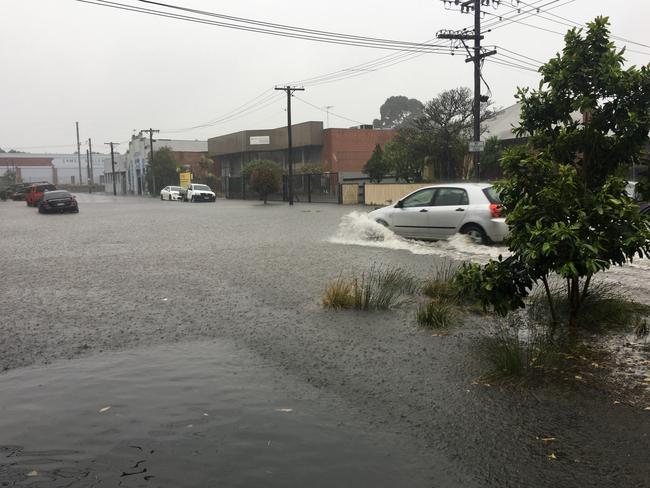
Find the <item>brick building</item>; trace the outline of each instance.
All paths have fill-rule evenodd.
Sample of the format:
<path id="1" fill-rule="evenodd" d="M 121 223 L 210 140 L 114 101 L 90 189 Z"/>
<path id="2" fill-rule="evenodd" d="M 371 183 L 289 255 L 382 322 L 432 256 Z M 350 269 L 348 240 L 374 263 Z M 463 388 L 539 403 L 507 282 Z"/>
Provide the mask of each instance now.
<path id="1" fill-rule="evenodd" d="M 323 129 L 323 123 L 318 120 L 292 125 L 293 159 L 297 171 L 301 166 L 315 164 L 320 166 L 324 172 L 339 173 L 339 179 L 362 177 L 362 169 L 378 143 L 382 148 L 397 132 L 393 130 L 377 130 L 367 126 L 337 129 Z M 239 176 L 243 167 L 249 162 L 256 159 L 270 159 L 286 168 L 288 161 L 288 136 L 286 127 L 279 128 L 247 130 L 208 139 L 208 153 L 210 158 L 214 160 L 222 177 Z"/>

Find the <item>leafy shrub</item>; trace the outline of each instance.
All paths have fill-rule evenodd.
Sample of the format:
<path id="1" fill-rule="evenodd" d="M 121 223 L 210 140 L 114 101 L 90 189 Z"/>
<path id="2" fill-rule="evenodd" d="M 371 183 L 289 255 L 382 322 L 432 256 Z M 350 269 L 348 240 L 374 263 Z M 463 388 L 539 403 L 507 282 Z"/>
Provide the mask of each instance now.
<path id="1" fill-rule="evenodd" d="M 282 169 L 275 162 L 268 160 L 253 160 L 244 167 L 243 173 L 244 177 L 250 180 L 251 189 L 258 194 L 260 198 L 266 204 L 268 199 L 268 195 L 279 192 L 282 184 Z"/>

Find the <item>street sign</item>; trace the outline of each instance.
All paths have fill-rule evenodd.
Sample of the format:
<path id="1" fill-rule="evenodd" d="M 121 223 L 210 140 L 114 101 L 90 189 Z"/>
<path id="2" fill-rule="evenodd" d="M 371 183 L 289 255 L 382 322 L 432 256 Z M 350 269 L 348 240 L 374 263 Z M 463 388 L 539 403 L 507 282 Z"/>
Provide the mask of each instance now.
<path id="1" fill-rule="evenodd" d="M 485 145 L 485 141 L 469 141 L 469 152 L 482 152 L 484 149 Z"/>
<path id="2" fill-rule="evenodd" d="M 189 172 L 183 172 L 179 174 L 179 180 L 180 186 L 184 188 L 188 186 L 191 184 L 192 176 L 193 175 Z"/>

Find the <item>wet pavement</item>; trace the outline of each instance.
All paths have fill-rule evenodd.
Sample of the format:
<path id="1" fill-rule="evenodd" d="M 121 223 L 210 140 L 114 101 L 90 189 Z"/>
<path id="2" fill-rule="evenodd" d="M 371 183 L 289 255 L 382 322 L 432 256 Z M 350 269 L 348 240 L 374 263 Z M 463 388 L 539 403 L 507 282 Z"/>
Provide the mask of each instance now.
<path id="1" fill-rule="evenodd" d="M 422 277 L 450 259 L 468 258 L 481 262 L 502 249 L 474 247 L 462 240 L 428 246 L 368 240 L 363 217 L 348 217 L 347 228 L 337 228 L 351 208 L 332 205 L 275 205 L 219 200 L 215 205 L 81 195 L 79 215 L 42 215 L 18 202 L 0 203 L 1 267 L 0 310 L 0 368 L 11 370 L 0 377 L 0 412 L 10 434 L 0 428 L 0 445 L 31 451 L 66 450 L 79 439 L 104 438 L 102 451 L 82 451 L 79 470 L 107 476 L 130 464 L 123 444 L 139 437 L 167 453 L 156 486 L 174 486 L 169 477 L 184 471 L 185 456 L 195 440 L 179 425 L 162 440 L 146 433 L 160 431 L 174 409 L 183 421 L 195 419 L 217 397 L 201 389 L 215 379 L 229 376 L 229 385 L 241 384 L 242 395 L 231 400 L 239 405 L 263 405 L 253 415 L 255 442 L 271 433 L 287 435 L 285 460 L 271 456 L 260 465 L 288 475 L 283 486 L 308 485 L 297 466 L 319 480 L 330 463 L 334 468 L 322 486 L 383 486 L 372 480 L 384 479 L 396 486 L 433 486 L 552 487 L 641 487 L 650 479 L 650 414 L 593 390 L 568 387 L 524 392 L 475 384 L 484 368 L 473 355 L 473 338 L 483 319 L 470 316 L 454 335 L 438 337 L 416 329 L 410 309 L 381 313 L 330 312 L 319 305 L 325 285 L 343 272 L 363 271 L 373 264 L 399 265 Z M 69 385 L 66 401 L 80 401 L 80 382 L 90 399 L 80 403 L 81 426 L 90 425 L 100 409 L 112 404 L 111 373 L 124 378 L 131 404 L 138 415 L 119 419 L 107 430 L 65 429 L 65 411 L 73 407 L 25 385 Z M 252 471 L 249 457 L 261 455 L 256 446 L 235 451 L 218 469 L 207 469 L 211 458 L 201 457 L 194 472 L 206 472 L 192 487 L 221 479 L 223 486 L 267 486 Z M 186 404 L 164 388 L 173 378 L 147 364 L 174 364 L 181 378 L 191 392 Z M 303 421 L 264 429 L 276 417 L 275 406 L 286 403 L 305 404 Z M 643 262 L 627 269 L 624 286 L 642 296 L 648 286 L 649 270 Z M 225 348 L 235 364 L 211 374 L 205 364 L 211 348 Z M 217 428 L 206 427 L 207 436 L 195 441 L 201 452 L 229 437 Z M 37 428 L 49 414 L 56 421 L 46 429 L 48 440 L 57 439 L 58 423 L 62 441 L 38 448 Z M 325 452 L 349 454 L 320 459 L 317 438 L 331 439 Z M 235 424 L 242 422 L 240 406 L 219 414 Z M 150 403 L 163 404 L 163 410 L 147 410 L 149 377 L 154 384 Z M 39 420 L 31 424 L 22 404 L 33 404 Z M 300 442 L 312 443 L 303 459 L 298 455 Z M 25 428 L 10 423 L 12 415 L 25 421 Z M 110 468 L 88 470 L 90 460 Z M 76 380 L 85 370 L 94 372 L 82 382 Z M 131 420 L 134 436 L 122 436 Z M 126 414 L 113 406 L 103 414 Z M 40 472 L 35 464 L 25 463 L 25 469 Z M 143 371 L 131 378 L 124 370 Z M 32 476 L 14 484 L 24 486 Z M 234 378 L 241 367 L 241 383 Z M 393 462 L 386 462 L 387 448 Z"/>

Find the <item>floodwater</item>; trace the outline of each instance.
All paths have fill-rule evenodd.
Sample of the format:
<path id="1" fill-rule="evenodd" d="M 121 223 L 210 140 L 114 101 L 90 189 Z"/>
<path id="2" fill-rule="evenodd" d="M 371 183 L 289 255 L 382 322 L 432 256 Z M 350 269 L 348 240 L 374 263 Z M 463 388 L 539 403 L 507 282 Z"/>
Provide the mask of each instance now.
<path id="1" fill-rule="evenodd" d="M 474 353 L 476 334 L 485 326 L 483 317 L 467 316 L 450 335 L 431 334 L 416 327 L 411 307 L 378 313 L 337 312 L 322 308 L 323 290 L 343 273 L 360 273 L 374 265 L 397 266 L 425 279 L 435 268 L 464 259 L 482 262 L 503 252 L 503 248 L 475 246 L 461 238 L 433 244 L 404 241 L 373 225 L 361 210 L 336 205 L 280 204 L 220 200 L 210 205 L 96 195 L 79 195 L 81 213 L 72 215 L 41 215 L 17 201 L 0 203 L 1 268 L 6 279 L 0 280 L 0 479 L 9 486 L 220 486 L 319 486 L 544 487 L 642 487 L 650 475 L 646 461 L 650 439 L 647 412 L 573 384 L 527 394 L 484 385 L 478 380 L 486 369 Z M 633 288 L 644 272 L 627 266 L 626 287 Z M 551 446 L 539 439 L 557 438 Z"/>
<path id="2" fill-rule="evenodd" d="M 469 261 L 484 264 L 490 259 L 498 259 L 499 255 L 506 257 L 510 254 L 506 246 L 500 245 L 485 246 L 475 244 L 466 236 L 458 234 L 446 241 L 430 242 L 409 240 L 401 237 L 369 218 L 366 212 L 354 211 L 342 217 L 335 235 L 331 237 L 328 241 L 336 244 L 405 251 L 415 255 L 428 255 L 455 261 Z M 603 280 L 620 285 L 638 301 L 650 304 L 650 259 L 644 258 L 638 258 L 622 267 L 614 267 L 598 277 Z"/>
<path id="3" fill-rule="evenodd" d="M 320 404 L 318 390 L 301 385 L 252 354 L 220 341 L 157 347 L 133 352 L 116 353 L 51 365 L 44 369 L 17 370 L 0 377 L 0 486 L 40 487 L 147 486 L 184 487 L 226 486 L 231 487 L 360 487 L 430 486 L 425 473 L 410 464 L 414 454 L 394 437 L 362 431 L 353 421 L 343 405 L 327 412 Z"/>

